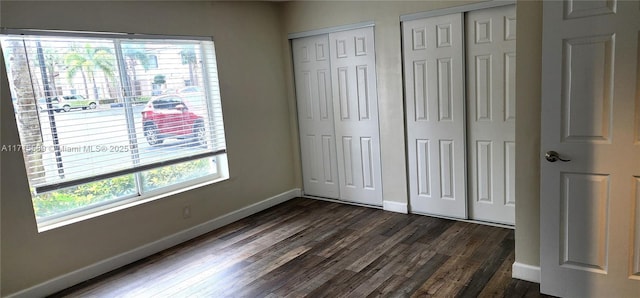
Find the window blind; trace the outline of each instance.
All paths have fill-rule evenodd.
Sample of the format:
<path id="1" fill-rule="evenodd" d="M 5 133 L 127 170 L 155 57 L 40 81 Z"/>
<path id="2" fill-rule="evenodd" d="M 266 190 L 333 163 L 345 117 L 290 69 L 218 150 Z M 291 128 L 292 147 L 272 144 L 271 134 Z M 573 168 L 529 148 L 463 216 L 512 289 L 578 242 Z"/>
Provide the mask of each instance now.
<path id="1" fill-rule="evenodd" d="M 162 38 L 115 38 L 100 36 L 37 34 L 2 34 L 0 40 L 7 67 L 21 143 L 14 148 L 23 151 L 31 188 L 40 193 L 183 162 L 226 153 L 226 145 L 214 44 L 212 40 L 198 40 Z"/>

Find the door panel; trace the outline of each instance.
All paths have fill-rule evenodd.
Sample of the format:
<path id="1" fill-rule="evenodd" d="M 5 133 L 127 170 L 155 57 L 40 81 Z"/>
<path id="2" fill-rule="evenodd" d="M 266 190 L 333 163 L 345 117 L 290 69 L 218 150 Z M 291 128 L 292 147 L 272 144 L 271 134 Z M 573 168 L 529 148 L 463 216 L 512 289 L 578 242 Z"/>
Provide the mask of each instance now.
<path id="1" fill-rule="evenodd" d="M 607 245 L 609 217 L 606 211 L 609 206 L 609 189 L 610 179 L 609 175 L 577 173 L 562 173 L 561 178 L 561 201 L 560 206 L 561 240 L 561 255 L 562 265 L 577 269 L 601 273 L 607 273 Z"/>
<path id="2" fill-rule="evenodd" d="M 337 151 L 339 176 L 344 180 L 340 185 L 340 195 L 342 200 L 373 205 L 382 205 L 380 150 L 376 77 L 375 66 L 374 33 L 373 27 L 339 32 L 329 34 L 331 68 L 333 80 L 333 90 L 335 122 L 336 139 L 341 141 Z"/>
<path id="3" fill-rule="evenodd" d="M 300 133 L 304 191 L 305 194 L 336 199 L 340 197 L 338 184 L 337 157 L 336 153 L 331 85 L 328 35 L 324 35 L 293 40 L 294 72 L 296 83 L 296 93 L 298 109 L 298 120 Z"/>
<path id="4" fill-rule="evenodd" d="M 464 133 L 465 113 L 464 100 L 462 18 L 461 14 L 450 15 L 403 22 L 403 49 L 405 78 L 409 173 L 410 185 L 410 203 L 412 212 L 427 213 L 462 218 L 467 216 L 466 206 L 465 147 Z"/>
<path id="5" fill-rule="evenodd" d="M 637 1 L 550 1 L 544 3 L 541 150 L 541 292 L 557 296 L 580 297 L 636 297 L 640 291 L 639 239 L 638 178 L 640 174 L 640 149 L 633 123 L 638 124 L 640 93 L 638 89 L 638 41 L 640 34 L 640 9 Z M 569 162 L 548 162 L 543 155 L 550 150 L 556 151 Z"/>
<path id="6" fill-rule="evenodd" d="M 515 48 L 516 38 L 515 27 L 516 21 L 514 5 L 506 6 L 467 12 L 466 17 L 466 46 L 467 106 L 468 110 L 467 125 L 469 194 L 470 218 L 478 220 L 514 225 L 515 221 L 514 170 L 515 156 Z"/>
<path id="7" fill-rule="evenodd" d="M 563 46 L 563 68 L 567 70 L 568 74 L 564 76 L 562 101 L 563 107 L 562 121 L 563 141 L 584 143 L 601 142 L 610 142 L 610 130 L 613 77 L 613 36 L 608 34 L 602 36 L 566 39 Z"/>

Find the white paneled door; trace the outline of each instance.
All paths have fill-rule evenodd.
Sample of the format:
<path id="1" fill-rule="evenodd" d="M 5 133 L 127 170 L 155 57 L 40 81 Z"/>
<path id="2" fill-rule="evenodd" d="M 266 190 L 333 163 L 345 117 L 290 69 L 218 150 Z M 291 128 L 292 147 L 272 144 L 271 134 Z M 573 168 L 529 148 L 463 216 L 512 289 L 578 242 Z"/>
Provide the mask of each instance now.
<path id="1" fill-rule="evenodd" d="M 467 218 L 466 193 L 464 74 L 463 58 L 462 13 L 403 22 L 403 46 L 405 78 L 408 160 L 410 192 L 409 197 L 412 212 L 416 212 L 462 218 Z"/>
<path id="2" fill-rule="evenodd" d="M 303 176 L 304 193 L 310 195 L 338 199 L 339 195 L 338 166 L 336 150 L 334 126 L 334 116 L 331 86 L 331 75 L 329 51 L 329 40 L 327 35 L 309 37 L 292 40 L 297 103 Z"/>
<path id="3" fill-rule="evenodd" d="M 340 178 L 340 195 L 342 200 L 366 204 L 382 206 L 380 147 L 378 117 L 377 88 L 375 62 L 374 31 L 372 27 L 338 32 L 329 34 L 335 130 L 338 161 L 338 170 Z"/>
<path id="4" fill-rule="evenodd" d="M 640 80 L 639 75 L 640 1 L 606 1 L 550 1 L 544 3 L 542 91 L 541 213 L 541 292 L 566 297 L 640 297 Z"/>
<path id="5" fill-rule="evenodd" d="M 297 39 L 292 41 L 303 176 L 305 194 L 371 205 L 382 206 L 381 168 L 374 38 L 373 27 L 368 27 Z"/>
<path id="6" fill-rule="evenodd" d="M 467 142 L 469 189 L 469 215 L 471 219 L 515 225 L 515 104 L 516 20 L 515 5 L 506 6 L 467 12 L 466 17 L 466 77 L 467 113 Z"/>

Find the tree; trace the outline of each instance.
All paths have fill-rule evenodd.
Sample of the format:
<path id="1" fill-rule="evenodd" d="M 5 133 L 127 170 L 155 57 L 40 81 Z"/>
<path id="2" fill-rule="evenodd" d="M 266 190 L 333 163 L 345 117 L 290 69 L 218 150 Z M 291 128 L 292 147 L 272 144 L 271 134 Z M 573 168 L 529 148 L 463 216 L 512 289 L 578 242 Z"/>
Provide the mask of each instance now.
<path id="1" fill-rule="evenodd" d="M 152 96 L 161 94 L 161 91 L 162 85 L 166 84 L 166 76 L 162 74 L 158 74 L 154 76 L 154 78 L 152 86 Z"/>
<path id="2" fill-rule="evenodd" d="M 43 49 L 44 52 L 45 64 L 49 78 L 50 88 L 53 92 L 52 91 L 52 95 L 57 95 L 58 91 L 56 81 L 56 68 L 64 62 L 61 55 L 57 50 L 53 48 L 48 47 Z"/>
<path id="3" fill-rule="evenodd" d="M 68 79 L 71 80 L 80 72 L 82 76 L 87 97 L 89 96 L 87 77 L 92 81 L 93 85 L 94 98 L 99 99 L 98 90 L 96 80 L 96 72 L 100 71 L 104 74 L 107 81 L 107 86 L 109 85 L 108 80 L 114 77 L 115 65 L 115 58 L 110 48 L 102 47 L 93 47 L 87 42 L 83 47 L 77 48 L 79 47 L 72 46 L 71 50 L 65 56 L 65 63 L 68 68 Z"/>
<path id="4" fill-rule="evenodd" d="M 31 75 L 25 49 L 22 41 L 12 39 L 9 43 L 9 53 L 8 57 L 10 66 L 8 69 L 13 85 L 13 89 L 17 98 L 16 113 L 19 127 L 23 140 L 29 140 L 29 145 L 33 145 L 33 148 L 41 148 L 43 143 L 40 127 L 40 123 L 38 117 L 33 117 L 36 113 L 37 106 L 34 92 L 31 83 Z M 24 157 L 28 165 L 27 170 L 27 174 L 31 180 L 44 178 L 44 167 L 41 160 L 43 153 L 39 150 L 23 150 Z"/>
<path id="5" fill-rule="evenodd" d="M 130 95 L 141 95 L 139 91 L 136 87 L 137 82 L 137 78 L 136 69 L 137 65 L 141 65 L 146 72 L 150 67 L 150 60 L 145 49 L 143 44 L 135 43 L 122 43 L 122 52 L 125 59 L 126 66 L 127 70 L 127 74 L 129 85 L 131 91 Z"/>
<path id="6" fill-rule="evenodd" d="M 154 76 L 154 84 L 156 84 L 161 85 L 166 83 L 166 76 L 162 74 L 159 74 Z"/>
<path id="7" fill-rule="evenodd" d="M 196 67 L 197 62 L 197 57 L 196 52 L 193 46 L 189 45 L 184 47 L 184 49 L 180 52 L 182 64 L 189 66 L 190 82 L 191 85 L 195 86 L 199 85 L 198 82 Z"/>

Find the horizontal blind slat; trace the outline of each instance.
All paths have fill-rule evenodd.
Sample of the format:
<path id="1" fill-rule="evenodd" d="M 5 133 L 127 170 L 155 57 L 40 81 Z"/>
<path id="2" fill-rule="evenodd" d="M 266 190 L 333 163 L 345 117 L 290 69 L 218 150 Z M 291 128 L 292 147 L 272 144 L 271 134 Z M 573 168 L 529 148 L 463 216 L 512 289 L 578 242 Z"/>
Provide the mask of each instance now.
<path id="1" fill-rule="evenodd" d="M 36 177 L 30 183 L 38 192 L 49 191 L 93 181 L 146 170 L 151 166 L 165 166 L 196 159 L 194 156 L 215 156 L 226 152 L 225 138 L 215 53 L 212 40 L 141 40 L 110 38 L 106 36 L 86 38 L 79 36 L 2 35 L 0 41 L 6 54 L 13 50 L 7 44 L 14 41 L 22 42 L 27 60 L 27 71 L 32 79 L 33 96 L 13 99 L 20 130 L 32 130 L 35 123 L 41 134 L 20 133 L 21 144 L 27 149 L 25 163 L 29 173 Z M 157 109 L 153 111 L 160 118 L 144 121 L 144 115 L 151 103 L 164 97 L 179 97 L 187 108 L 182 114 L 165 116 L 175 118 L 162 120 Z M 146 122 L 154 123 L 165 144 L 153 146 L 147 141 Z M 96 152 L 102 146 L 121 148 L 124 152 Z M 195 139 L 198 127 L 204 128 L 204 134 Z M 204 146 L 191 146 L 192 140 L 197 140 Z M 45 79 L 42 74 L 45 67 L 50 76 Z M 40 53 L 44 53 L 46 60 L 41 60 Z M 46 100 L 47 95 L 55 100 Z M 96 103 L 91 108 L 88 103 Z"/>

